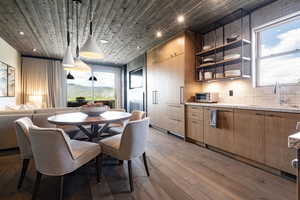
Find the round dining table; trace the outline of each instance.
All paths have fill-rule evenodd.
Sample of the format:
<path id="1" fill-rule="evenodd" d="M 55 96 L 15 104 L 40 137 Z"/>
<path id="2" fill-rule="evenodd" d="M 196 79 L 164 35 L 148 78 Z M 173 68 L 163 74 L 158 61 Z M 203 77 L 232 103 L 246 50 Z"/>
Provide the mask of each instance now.
<path id="1" fill-rule="evenodd" d="M 89 139 L 89 141 L 91 141 L 95 138 L 99 137 L 108 126 L 111 123 L 116 123 L 124 121 L 129 120 L 131 116 L 131 113 L 115 111 L 107 111 L 97 116 L 88 116 L 87 114 L 80 112 L 68 113 L 55 115 L 48 118 L 48 122 L 57 125 L 66 125 L 77 126 Z M 90 126 L 90 131 L 89 129 L 87 126 Z"/>

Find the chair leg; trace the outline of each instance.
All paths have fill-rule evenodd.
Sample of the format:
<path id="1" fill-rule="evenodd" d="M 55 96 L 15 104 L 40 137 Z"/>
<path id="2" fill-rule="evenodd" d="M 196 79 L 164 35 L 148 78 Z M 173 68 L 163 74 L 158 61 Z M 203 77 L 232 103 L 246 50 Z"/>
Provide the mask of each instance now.
<path id="1" fill-rule="evenodd" d="M 64 188 L 64 176 L 60 176 L 60 181 L 59 196 L 59 200 L 63 200 Z"/>
<path id="2" fill-rule="evenodd" d="M 100 171 L 99 166 L 99 156 L 101 155 L 98 156 L 95 158 L 96 162 L 95 161 L 96 165 L 96 167 L 95 165 L 96 169 L 97 179 L 97 183 L 101 182 L 100 181 L 100 173 L 99 169 Z M 100 161 L 101 163 L 101 159 L 100 157 Z"/>
<path id="3" fill-rule="evenodd" d="M 124 161 L 123 160 L 119 160 L 119 165 L 123 165 Z"/>
<path id="4" fill-rule="evenodd" d="M 131 164 L 131 160 L 128 160 L 128 170 L 129 178 L 130 188 L 130 192 L 133 192 L 134 190 L 133 184 L 132 169 Z"/>
<path id="5" fill-rule="evenodd" d="M 148 170 L 147 159 L 145 151 L 143 154 L 143 158 L 145 169 L 148 177 L 149 175 L 150 177 L 149 168 Z"/>
<path id="6" fill-rule="evenodd" d="M 17 189 L 20 189 L 22 186 L 23 181 L 25 177 L 26 173 L 30 160 L 31 159 L 23 159 L 22 169 L 19 180 L 18 184 Z"/>
<path id="7" fill-rule="evenodd" d="M 37 171 L 36 180 L 35 181 L 34 190 L 32 196 L 32 200 L 35 200 L 39 189 L 41 179 L 42 175 L 41 173 Z"/>

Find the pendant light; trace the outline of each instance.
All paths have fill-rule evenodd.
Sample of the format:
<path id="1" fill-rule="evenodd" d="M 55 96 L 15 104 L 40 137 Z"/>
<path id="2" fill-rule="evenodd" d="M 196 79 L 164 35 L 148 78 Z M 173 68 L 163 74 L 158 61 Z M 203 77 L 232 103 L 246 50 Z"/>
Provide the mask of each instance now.
<path id="1" fill-rule="evenodd" d="M 96 81 L 97 81 L 97 78 L 95 76 L 91 76 L 89 79 L 89 81 L 93 81 L 91 80 Z"/>
<path id="2" fill-rule="evenodd" d="M 75 63 L 74 62 L 74 67 L 65 68 L 72 71 L 88 72 L 91 71 L 91 68 L 86 64 L 82 61 L 80 60 L 79 55 L 79 37 L 78 39 L 79 21 L 78 11 L 79 9 L 79 3 L 81 3 L 81 0 L 72 0 L 76 2 L 76 34 L 76 44 L 77 42 L 76 51 L 76 58 L 74 59 Z"/>
<path id="3" fill-rule="evenodd" d="M 70 5 L 69 0 L 67 0 L 67 48 L 65 53 L 63 59 L 62 65 L 65 67 L 73 67 L 74 65 L 74 61 L 71 48 L 70 43 L 70 35 L 69 24 L 70 16 L 69 12 L 70 8 L 69 7 Z"/>
<path id="4" fill-rule="evenodd" d="M 67 79 L 72 80 L 74 80 L 74 76 L 69 72 L 67 76 Z"/>
<path id="5" fill-rule="evenodd" d="M 94 59 L 101 59 L 104 57 L 103 53 L 102 53 L 97 45 L 95 38 L 93 36 L 92 31 L 93 33 L 92 26 L 92 17 L 93 19 L 92 13 L 93 9 L 92 8 L 92 0 L 88 0 L 90 1 L 90 6 L 89 11 L 90 9 L 89 16 L 89 22 L 90 20 L 89 27 L 89 35 L 87 40 L 80 50 L 80 56 L 87 58 Z"/>

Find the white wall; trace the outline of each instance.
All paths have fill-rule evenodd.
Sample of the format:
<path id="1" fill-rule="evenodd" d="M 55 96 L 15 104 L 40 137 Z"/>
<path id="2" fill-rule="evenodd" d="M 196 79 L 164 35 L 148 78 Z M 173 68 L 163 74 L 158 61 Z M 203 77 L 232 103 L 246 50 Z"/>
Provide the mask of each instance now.
<path id="1" fill-rule="evenodd" d="M 7 105 L 14 105 L 18 102 L 20 101 L 21 82 L 20 78 L 21 70 L 21 56 L 19 52 L 11 46 L 5 41 L 1 38 L 0 39 L 0 61 L 9 65 L 16 68 L 16 97 L 0 97 L 0 109 L 5 107 Z"/>

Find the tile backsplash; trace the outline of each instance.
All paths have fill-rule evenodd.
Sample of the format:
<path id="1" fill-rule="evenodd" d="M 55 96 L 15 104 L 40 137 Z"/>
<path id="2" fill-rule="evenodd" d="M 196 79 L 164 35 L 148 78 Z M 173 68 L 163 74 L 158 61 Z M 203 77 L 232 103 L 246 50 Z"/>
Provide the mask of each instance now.
<path id="1" fill-rule="evenodd" d="M 228 81 L 223 81 L 206 83 L 202 84 L 202 92 L 218 92 L 220 96 L 219 103 L 241 104 L 254 105 L 270 106 L 274 106 L 279 105 L 279 96 L 273 93 L 273 87 L 261 87 L 253 88 L 251 80 L 232 80 Z M 281 93 L 283 97 L 286 101 L 286 104 L 291 105 L 296 105 L 300 106 L 300 85 L 295 85 L 291 86 L 287 85 L 281 85 Z M 231 89 L 233 92 L 233 96 L 229 96 L 229 92 Z"/>

